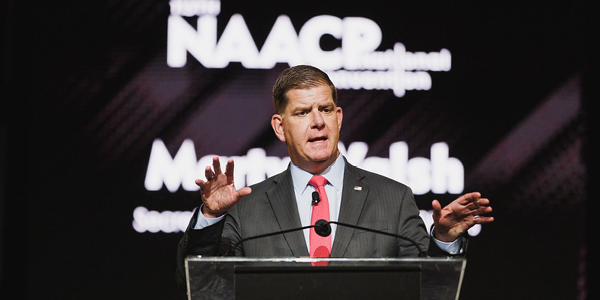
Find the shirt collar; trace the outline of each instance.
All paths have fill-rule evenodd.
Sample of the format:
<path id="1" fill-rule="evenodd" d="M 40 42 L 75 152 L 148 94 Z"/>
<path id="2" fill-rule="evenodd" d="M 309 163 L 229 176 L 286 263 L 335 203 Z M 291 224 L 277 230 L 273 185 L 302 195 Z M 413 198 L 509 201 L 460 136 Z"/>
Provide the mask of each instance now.
<path id="1" fill-rule="evenodd" d="M 319 174 L 327 179 L 329 184 L 331 184 L 336 190 L 340 191 L 342 187 L 343 180 L 345 168 L 345 163 L 342 155 L 340 154 L 338 157 L 323 173 Z M 291 172 L 294 188 L 298 194 L 303 194 L 307 188 L 309 180 L 312 178 L 313 174 L 310 173 L 291 163 Z"/>

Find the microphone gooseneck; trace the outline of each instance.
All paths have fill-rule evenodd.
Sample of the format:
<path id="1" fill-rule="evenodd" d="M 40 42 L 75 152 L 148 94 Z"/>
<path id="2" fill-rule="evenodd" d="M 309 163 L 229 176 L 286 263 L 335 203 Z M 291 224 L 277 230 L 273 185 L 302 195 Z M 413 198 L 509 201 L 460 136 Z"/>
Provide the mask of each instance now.
<path id="1" fill-rule="evenodd" d="M 253 236 L 246 238 L 242 239 L 234 244 L 232 248 L 231 248 L 225 252 L 224 256 L 228 256 L 232 252 L 244 242 L 255 239 L 267 237 L 282 234 L 298 231 L 311 228 L 314 228 L 316 233 L 321 236 L 325 237 L 330 235 L 332 231 L 330 224 L 334 224 L 347 227 L 366 231 L 374 233 L 402 239 L 407 241 L 416 247 L 419 253 L 418 256 L 421 257 L 428 257 L 427 253 L 426 253 L 418 243 L 411 239 L 407 237 L 395 234 L 359 226 L 335 221 L 327 221 L 323 219 L 319 219 L 312 225 L 285 230 L 273 232 L 265 234 Z"/>
<path id="2" fill-rule="evenodd" d="M 426 253 L 418 243 L 411 239 L 407 237 L 395 234 L 377 230 L 359 226 L 355 225 L 348 224 L 335 221 L 327 221 L 322 219 L 315 222 L 315 230 L 318 234 L 322 236 L 326 236 L 327 235 L 321 235 L 318 231 L 325 232 L 328 230 L 327 236 L 328 235 L 331 233 L 331 228 L 330 224 L 334 224 L 348 227 L 352 228 L 385 235 L 405 240 L 409 242 L 416 247 L 419 253 L 418 256 L 421 257 L 428 257 L 427 253 Z"/>
<path id="3" fill-rule="evenodd" d="M 310 225 L 302 227 L 294 228 L 286 230 L 278 231 L 260 235 L 253 236 L 245 238 L 242 239 L 237 242 L 228 250 L 227 250 L 223 256 L 228 256 L 230 252 L 235 252 L 235 249 L 241 245 L 244 242 L 251 240 L 272 236 L 298 231 L 315 227 L 320 225 L 314 224 L 316 225 Z"/>

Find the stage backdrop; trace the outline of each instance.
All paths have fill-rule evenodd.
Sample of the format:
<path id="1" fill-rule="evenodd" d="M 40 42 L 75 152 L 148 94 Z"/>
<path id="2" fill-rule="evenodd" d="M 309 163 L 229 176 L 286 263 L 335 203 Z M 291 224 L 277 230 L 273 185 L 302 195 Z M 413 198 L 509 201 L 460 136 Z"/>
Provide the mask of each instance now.
<path id="1" fill-rule="evenodd" d="M 289 161 L 284 143 L 277 140 L 270 126 L 272 84 L 280 72 L 291 65 L 312 64 L 326 71 L 337 86 L 344 117 L 339 148 L 351 163 L 410 185 L 426 223 L 431 224 L 431 200 L 438 199 L 446 204 L 464 192 L 479 191 L 493 202 L 495 223 L 470 229 L 469 255 L 460 299 L 537 299 L 584 299 L 586 165 L 582 155 L 586 137 L 582 99 L 586 7 L 578 1 L 561 1 L 541 6 L 515 1 L 489 3 L 356 1 L 127 0 L 117 1 L 25 2 L 8 4 L 7 48 L 4 52 L 9 93 L 3 109 L 3 138 L 0 144 L 3 201 L 2 270 L 3 288 L 27 299 L 180 299 L 175 283 L 175 248 L 200 198 L 194 179 L 201 178 L 213 155 L 236 160 L 236 187 L 253 184 L 285 169 Z"/>

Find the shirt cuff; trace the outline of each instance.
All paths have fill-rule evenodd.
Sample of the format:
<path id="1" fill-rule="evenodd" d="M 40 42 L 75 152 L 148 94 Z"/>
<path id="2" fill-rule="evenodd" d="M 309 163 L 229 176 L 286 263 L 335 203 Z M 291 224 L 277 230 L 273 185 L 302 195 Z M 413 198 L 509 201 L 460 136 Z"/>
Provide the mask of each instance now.
<path id="1" fill-rule="evenodd" d="M 225 214 L 219 217 L 215 218 L 208 218 L 203 215 L 202 211 L 202 207 L 201 205 L 198 209 L 198 213 L 196 223 L 193 228 L 196 230 L 202 229 L 217 223 L 222 220 L 225 216 Z"/>
<path id="2" fill-rule="evenodd" d="M 460 254 L 463 252 L 461 239 L 459 238 L 452 242 L 444 242 L 437 239 L 433 236 L 433 225 L 430 232 L 431 237 L 439 248 L 444 251 L 452 255 Z"/>

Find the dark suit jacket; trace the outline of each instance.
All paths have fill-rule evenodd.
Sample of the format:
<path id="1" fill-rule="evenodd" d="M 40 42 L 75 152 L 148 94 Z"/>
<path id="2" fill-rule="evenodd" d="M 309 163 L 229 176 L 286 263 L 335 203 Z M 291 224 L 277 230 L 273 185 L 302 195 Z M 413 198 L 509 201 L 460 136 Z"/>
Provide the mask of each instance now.
<path id="1" fill-rule="evenodd" d="M 268 233 L 302 227 L 297 208 L 290 169 L 252 186 L 252 193 L 239 201 L 218 224 L 194 231 L 198 210 L 193 216 L 189 226 L 180 242 L 178 249 L 178 276 L 181 284 L 185 282 L 184 259 L 186 255 L 198 255 L 211 256 L 222 255 L 241 239 Z M 410 188 L 405 185 L 380 175 L 357 168 L 346 161 L 339 222 L 355 225 L 387 232 L 407 237 L 419 243 L 422 249 L 432 256 L 448 255 L 431 242 Z M 415 257 L 419 254 L 415 246 L 404 240 L 338 225 L 332 248 L 331 257 L 361 258 L 382 257 Z M 235 249 L 235 255 L 251 257 L 305 257 L 309 255 L 303 232 L 299 231 L 247 241 Z"/>

